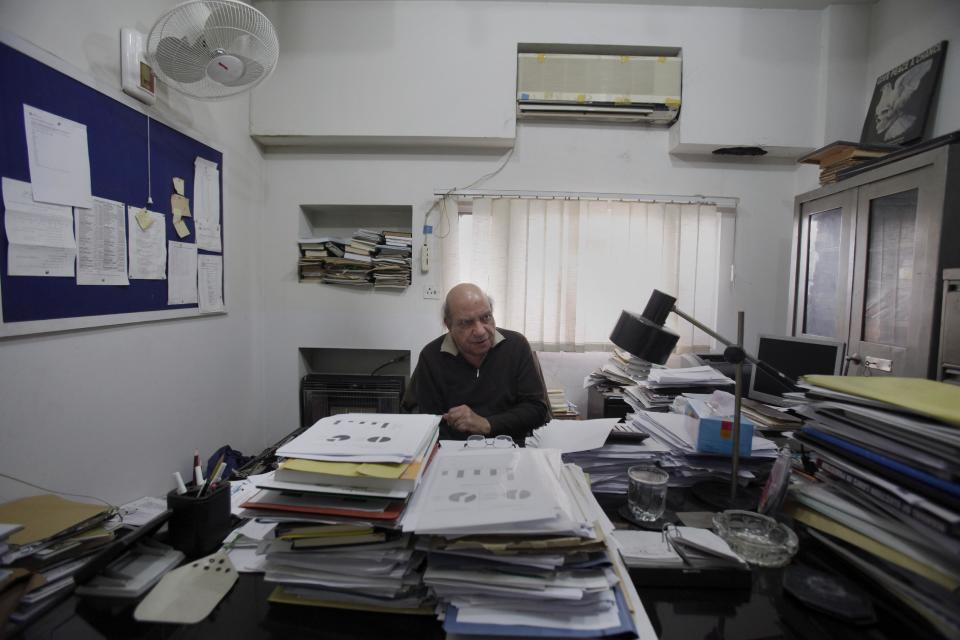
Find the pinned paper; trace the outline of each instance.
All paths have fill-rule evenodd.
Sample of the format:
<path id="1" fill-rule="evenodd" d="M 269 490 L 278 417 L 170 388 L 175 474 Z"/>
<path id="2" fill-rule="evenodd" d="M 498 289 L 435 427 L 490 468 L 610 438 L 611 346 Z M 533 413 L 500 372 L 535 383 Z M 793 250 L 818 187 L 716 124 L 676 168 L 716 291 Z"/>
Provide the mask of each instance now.
<path id="1" fill-rule="evenodd" d="M 173 177 L 173 183 L 176 193 L 182 196 L 186 195 L 184 194 L 184 179 L 177 177 Z"/>
<path id="2" fill-rule="evenodd" d="M 190 233 L 189 229 L 181 218 L 175 218 L 173 225 L 179 237 L 183 238 L 189 235 Z"/>
<path id="3" fill-rule="evenodd" d="M 135 218 L 140 228 L 144 231 L 148 230 L 154 222 L 153 218 L 149 214 L 146 209 L 140 208 L 135 215 Z"/>
<path id="4" fill-rule="evenodd" d="M 171 208 L 175 217 L 176 218 L 187 217 L 191 217 L 189 199 L 182 195 L 174 194 L 171 197 Z"/>

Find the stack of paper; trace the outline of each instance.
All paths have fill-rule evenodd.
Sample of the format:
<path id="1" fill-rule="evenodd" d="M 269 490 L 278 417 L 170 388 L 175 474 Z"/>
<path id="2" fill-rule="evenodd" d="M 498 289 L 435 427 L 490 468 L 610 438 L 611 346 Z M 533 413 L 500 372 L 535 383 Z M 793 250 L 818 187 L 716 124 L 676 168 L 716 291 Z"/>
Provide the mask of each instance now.
<path id="1" fill-rule="evenodd" d="M 259 549 L 266 555 L 262 564 L 266 580 L 278 585 L 270 601 L 329 606 L 357 606 L 387 610 L 422 608 L 425 594 L 419 569 L 423 554 L 415 554 L 410 537 L 399 534 L 399 519 L 437 449 L 439 415 L 342 414 L 321 419 L 311 428 L 276 450 L 281 459 L 277 471 L 248 478 L 262 490 L 244 503 L 245 515 L 256 514 L 260 521 L 269 520 L 278 524 Z"/>
<path id="2" fill-rule="evenodd" d="M 404 518 L 403 529 L 430 538 L 421 538 L 418 547 L 428 552 L 424 581 L 440 600 L 439 608 L 447 634 L 465 635 L 581 637 L 626 633 L 652 638 L 653 631 L 619 557 L 613 554 L 605 539 L 613 529 L 594 499 L 581 469 L 561 464 L 559 450 L 514 449 L 500 450 L 450 449 L 441 451 Z"/>
<path id="3" fill-rule="evenodd" d="M 89 561 L 95 552 L 114 539 L 113 530 L 105 522 L 112 511 L 105 506 L 71 501 L 52 495 L 39 495 L 16 500 L 0 505 L 0 523 L 16 523 L 0 526 L 0 539 L 2 550 L 0 574 L 0 594 L 4 602 L 20 603 L 10 615 L 11 622 L 22 623 L 31 620 L 55 604 L 74 588 L 73 575 Z"/>
<path id="4" fill-rule="evenodd" d="M 585 379 L 584 387 L 596 386 L 607 387 L 618 387 L 635 384 L 640 381 L 646 380 L 651 370 L 655 370 L 663 367 L 634 356 L 616 346 L 609 360 L 599 369 L 593 372 Z"/>
<path id="5" fill-rule="evenodd" d="M 652 371 L 646 380 L 638 381 L 634 385 L 624 388 L 624 400 L 636 410 L 667 409 L 676 397 L 685 393 L 709 393 L 719 388 L 727 387 L 734 384 L 733 380 L 711 367 L 705 365 L 701 366 L 675 369 L 657 369 Z"/>
<path id="6" fill-rule="evenodd" d="M 811 534 L 928 621 L 944 637 L 960 637 L 960 620 L 955 595 L 960 587 L 960 435 L 960 388 L 928 380 L 897 378 L 850 378 L 835 376 L 808 376 L 801 385 L 812 402 L 799 410 L 807 422 L 795 437 L 819 459 L 818 484 L 797 482 L 790 489 L 791 513 Z"/>
<path id="7" fill-rule="evenodd" d="M 432 605 L 422 581 L 422 565 L 424 554 L 414 550 L 411 536 L 395 534 L 383 540 L 371 542 L 345 542 L 339 545 L 296 546 L 296 539 L 282 536 L 269 541 L 266 546 L 265 581 L 277 585 L 268 599 L 273 602 L 319 606 L 362 608 L 379 611 L 404 610 L 416 610 L 426 614 L 432 613 Z"/>
<path id="8" fill-rule="evenodd" d="M 732 470 L 729 456 L 699 453 L 696 449 L 696 437 L 693 424 L 682 414 L 638 411 L 625 417 L 633 427 L 650 435 L 647 439 L 637 444 L 620 443 L 606 444 L 600 448 L 566 454 L 563 460 L 580 465 L 590 476 L 593 492 L 625 494 L 627 487 L 627 468 L 637 464 L 657 464 L 670 473 L 670 486 L 689 486 L 705 480 L 729 481 Z M 751 456 L 740 458 L 739 476 L 744 482 L 766 473 L 776 457 L 776 444 L 755 434 L 753 439 Z"/>

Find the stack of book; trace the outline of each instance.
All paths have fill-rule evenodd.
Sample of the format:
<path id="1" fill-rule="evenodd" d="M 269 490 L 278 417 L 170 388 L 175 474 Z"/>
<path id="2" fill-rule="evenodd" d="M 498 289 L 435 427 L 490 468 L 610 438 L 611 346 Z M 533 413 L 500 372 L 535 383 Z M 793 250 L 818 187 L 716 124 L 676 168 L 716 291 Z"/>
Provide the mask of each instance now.
<path id="1" fill-rule="evenodd" d="M 105 506 L 71 501 L 52 495 L 39 495 L 16 500 L 0 505 L 0 523 L 14 523 L 0 525 L 0 544 L 2 564 L 0 571 L 0 596 L 4 602 L 17 603 L 9 619 L 16 624 L 28 622 L 58 602 L 75 587 L 73 576 L 105 545 L 114 539 L 113 528 L 106 521 L 113 511 Z"/>
<path id="2" fill-rule="evenodd" d="M 242 505 L 245 514 L 278 522 L 273 538 L 265 544 L 265 581 L 277 585 L 269 599 L 273 602 L 330 606 L 375 608 L 379 610 L 420 609 L 426 605 L 426 592 L 421 580 L 422 553 L 415 552 L 411 537 L 400 532 L 400 517 L 437 450 L 439 415 L 342 414 L 324 418 L 276 451 L 281 460 L 276 471 L 249 478 L 262 490 Z"/>
<path id="3" fill-rule="evenodd" d="M 576 419 L 579 415 L 576 406 L 567 400 L 565 392 L 562 388 L 547 389 L 548 399 L 551 411 L 553 417 L 559 419 Z"/>
<path id="4" fill-rule="evenodd" d="M 858 143 L 843 141 L 836 141 L 799 158 L 798 163 L 815 164 L 820 166 L 820 185 L 835 183 L 845 171 L 862 165 L 888 154 L 897 147 L 884 147 L 864 145 Z"/>
<path id="5" fill-rule="evenodd" d="M 653 638 L 653 630 L 613 543 L 607 538 L 614 529 L 591 494 L 585 474 L 574 465 L 562 465 L 557 449 L 471 448 L 442 449 L 404 519 L 403 529 L 418 534 L 418 547 L 428 552 L 424 582 L 435 592 L 445 632 L 460 637 L 589 637 L 619 634 Z"/>
<path id="6" fill-rule="evenodd" d="M 812 450 L 819 468 L 815 482 L 797 482 L 791 487 L 789 512 L 810 534 L 841 559 L 921 617 L 945 637 L 960 637 L 960 609 L 955 596 L 960 585 L 960 416 L 960 388 L 923 379 L 871 377 L 807 376 L 802 384 L 811 403 L 799 410 L 806 420 L 801 432 L 795 436 L 805 449 Z"/>
<path id="7" fill-rule="evenodd" d="M 412 234 L 407 231 L 385 230 L 382 232 L 383 242 L 377 246 L 377 252 L 373 258 L 373 267 L 372 274 L 375 289 L 403 289 L 411 284 Z"/>
<path id="8" fill-rule="evenodd" d="M 404 289 L 411 283 L 411 252 L 412 238 L 410 232 L 388 230 L 381 232 L 360 228 L 348 239 L 325 237 L 302 238 L 298 242 L 300 250 L 299 269 L 300 280 L 357 287 L 367 287 L 372 285 L 374 289 Z"/>

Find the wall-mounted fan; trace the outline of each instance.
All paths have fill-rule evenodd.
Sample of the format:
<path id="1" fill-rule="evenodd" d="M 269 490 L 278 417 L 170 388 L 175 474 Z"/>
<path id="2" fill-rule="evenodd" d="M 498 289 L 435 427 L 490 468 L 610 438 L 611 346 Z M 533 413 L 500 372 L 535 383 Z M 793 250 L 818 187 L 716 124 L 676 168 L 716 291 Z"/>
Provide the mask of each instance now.
<path id="1" fill-rule="evenodd" d="M 201 99 L 217 99 L 232 96 L 248 90 L 268 77 L 276 65 L 279 51 L 277 35 L 273 26 L 262 12 L 239 0 L 189 0 L 176 6 L 159 18 L 146 37 L 141 63 L 146 62 L 162 82 L 185 95 Z M 129 68 L 127 49 L 129 38 L 137 39 L 125 28 L 122 39 L 125 51 L 123 60 Z M 143 89 L 142 63 L 139 70 L 141 93 Z M 124 90 L 127 91 L 125 70 Z"/>

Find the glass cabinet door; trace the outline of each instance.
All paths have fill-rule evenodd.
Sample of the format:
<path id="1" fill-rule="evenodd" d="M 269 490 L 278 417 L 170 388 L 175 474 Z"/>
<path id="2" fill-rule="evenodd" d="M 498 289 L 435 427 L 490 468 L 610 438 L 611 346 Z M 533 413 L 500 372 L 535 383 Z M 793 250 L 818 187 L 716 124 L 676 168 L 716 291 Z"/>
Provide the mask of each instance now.
<path id="1" fill-rule="evenodd" d="M 850 309 L 851 275 L 853 259 L 853 228 L 856 200 L 854 192 L 843 192 L 805 203 L 801 206 L 796 291 L 797 301 L 794 322 L 794 334 L 847 340 Z"/>
<path id="2" fill-rule="evenodd" d="M 925 360 L 915 347 L 923 342 L 918 334 L 931 324 L 930 312 L 934 307 L 929 287 L 918 285 L 918 274 L 922 274 L 932 248 L 928 244 L 932 221 L 922 202 L 924 171 L 919 170 L 861 187 L 858 206 L 857 233 L 858 254 L 855 259 L 854 294 L 848 353 L 856 356 L 850 374 L 871 375 L 881 374 L 919 376 L 927 375 Z"/>

